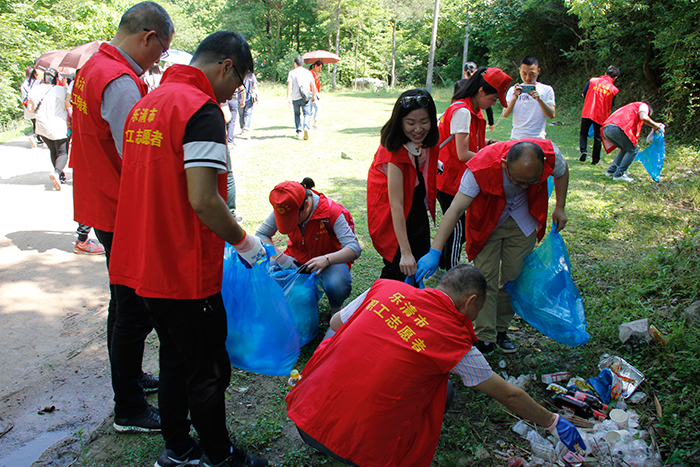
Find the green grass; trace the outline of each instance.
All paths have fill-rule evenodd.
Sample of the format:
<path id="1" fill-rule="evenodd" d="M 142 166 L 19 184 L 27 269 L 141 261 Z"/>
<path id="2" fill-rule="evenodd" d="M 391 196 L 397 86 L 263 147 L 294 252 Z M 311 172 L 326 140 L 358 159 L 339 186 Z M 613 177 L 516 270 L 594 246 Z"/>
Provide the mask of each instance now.
<path id="1" fill-rule="evenodd" d="M 495 368 L 502 358 L 510 375 L 568 370 L 585 378 L 598 375 L 597 359 L 605 352 L 621 355 L 648 377 L 639 389 L 650 396 L 647 402 L 634 408 L 642 415 L 643 426 L 652 430 L 665 460 L 672 455 L 690 466 L 694 461 L 684 457 L 700 449 L 700 403 L 699 322 L 685 316 L 684 311 L 694 300 L 699 300 L 700 256 L 700 158 L 696 147 L 670 145 L 660 184 L 652 182 L 638 162 L 632 165 L 629 174 L 639 180 L 633 184 L 614 183 L 603 174 L 613 155 L 604 156 L 600 167 L 578 163 L 578 112 L 563 107 L 559 117 L 547 129 L 548 137 L 559 145 L 570 165 L 571 177 L 567 207 L 569 222 L 562 234 L 568 246 L 574 278 L 584 299 L 591 341 L 581 347 L 569 348 L 546 338 L 517 320 L 519 353 L 509 356 L 497 353 L 488 359 Z M 345 91 L 323 94 L 321 130 L 312 130 L 309 142 L 295 139 L 292 109 L 285 104 L 283 87 L 261 82 L 261 103 L 254 109 L 252 140 L 240 142 L 232 157 L 237 187 L 238 212 L 247 231 L 253 232 L 271 211 L 267 194 L 279 181 L 313 177 L 318 190 L 346 206 L 351 211 L 364 252 L 353 268 L 353 297 L 365 290 L 378 276 L 382 263 L 368 236 L 365 191 L 367 170 L 378 145 L 380 128 L 387 120 L 399 91 L 368 93 Z M 229 427 L 243 447 L 267 456 L 277 465 L 295 466 L 338 465 L 300 444 L 285 411 L 286 386 L 283 378 L 261 376 L 234 369 L 227 399 Z M 495 402 L 453 380 L 458 389 L 457 398 L 446 418 L 435 459 L 434 466 L 505 465 L 505 460 L 479 458 L 481 449 L 518 452 L 529 445 L 509 430 L 514 420 Z M 116 435 L 106 427 L 88 444 L 83 466 L 152 465 L 161 448 L 160 437 Z M 646 317 L 666 335 L 669 344 L 626 348 L 617 338 L 620 323 Z M 490 137 L 505 141 L 510 134 L 511 119 L 503 119 Z M 304 348 L 297 366 L 301 370 L 320 340 L 321 336 Z M 448 106 L 450 94 L 448 89 L 434 92 L 440 113 Z M 330 316 L 327 300 L 322 299 L 320 308 L 322 336 Z M 544 403 L 548 398 L 541 384 L 531 384 L 528 392 Z M 658 398 L 664 413 L 658 417 L 650 398 Z M 340 158 L 343 152 L 352 160 Z"/>
<path id="2" fill-rule="evenodd" d="M 14 121 L 11 121 L 6 124 L 0 126 L 0 144 L 25 136 L 31 133 L 32 126 L 30 121 L 26 120 L 18 120 Z"/>

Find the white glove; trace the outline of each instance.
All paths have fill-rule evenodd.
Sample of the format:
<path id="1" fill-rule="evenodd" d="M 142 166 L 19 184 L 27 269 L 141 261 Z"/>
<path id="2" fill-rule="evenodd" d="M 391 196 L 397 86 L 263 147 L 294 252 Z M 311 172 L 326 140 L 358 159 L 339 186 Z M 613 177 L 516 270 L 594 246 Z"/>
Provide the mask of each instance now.
<path id="1" fill-rule="evenodd" d="M 247 267 L 251 267 L 260 260 L 266 257 L 267 252 L 264 248 L 260 239 L 253 235 L 248 235 L 247 232 L 243 240 L 233 246 L 242 261 Z"/>
<path id="2" fill-rule="evenodd" d="M 283 254 L 279 254 L 275 259 L 276 262 L 281 269 L 285 270 L 294 268 L 298 267 L 298 265 L 293 257 Z"/>

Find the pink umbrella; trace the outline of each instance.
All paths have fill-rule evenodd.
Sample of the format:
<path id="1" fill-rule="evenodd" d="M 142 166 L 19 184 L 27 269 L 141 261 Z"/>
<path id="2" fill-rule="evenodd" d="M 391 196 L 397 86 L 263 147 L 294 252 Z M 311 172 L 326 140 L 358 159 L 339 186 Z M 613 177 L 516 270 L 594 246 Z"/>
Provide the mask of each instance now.
<path id="1" fill-rule="evenodd" d="M 45 70 L 49 68 L 57 69 L 62 60 L 68 51 L 69 50 L 54 50 L 43 54 L 36 60 L 35 64 L 35 68 L 39 68 Z"/>
<path id="2" fill-rule="evenodd" d="M 81 68 L 95 52 L 99 49 L 100 45 L 107 41 L 93 41 L 81 45 L 70 50 L 66 53 L 59 65 L 61 67 L 76 70 Z"/>
<path id="3" fill-rule="evenodd" d="M 340 57 L 334 53 L 323 50 L 315 50 L 317 51 L 308 52 L 302 56 L 304 62 L 308 64 L 320 61 L 325 64 L 330 63 L 335 63 L 340 61 Z"/>

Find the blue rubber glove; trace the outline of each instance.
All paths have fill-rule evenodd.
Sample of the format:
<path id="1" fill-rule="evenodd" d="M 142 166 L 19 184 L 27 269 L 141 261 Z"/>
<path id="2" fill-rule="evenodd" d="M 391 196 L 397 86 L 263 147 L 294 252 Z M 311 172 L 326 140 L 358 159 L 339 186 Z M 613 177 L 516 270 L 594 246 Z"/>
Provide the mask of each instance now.
<path id="1" fill-rule="evenodd" d="M 577 452 L 576 446 L 578 445 L 582 451 L 586 451 L 587 447 L 575 426 L 571 422 L 564 418 L 557 415 L 557 420 L 551 427 L 547 428 L 550 431 L 571 451 L 575 453 Z"/>
<path id="2" fill-rule="evenodd" d="M 415 287 L 417 285 L 419 289 L 423 289 L 425 288 L 422 280 L 417 282 L 416 283 L 415 276 L 406 276 L 406 278 L 404 282 L 407 284 Z"/>
<path id="3" fill-rule="evenodd" d="M 438 250 L 431 248 L 429 252 L 417 261 L 418 268 L 415 275 L 415 281 L 420 282 L 427 279 L 435 273 L 438 268 L 439 262 L 442 252 Z"/>

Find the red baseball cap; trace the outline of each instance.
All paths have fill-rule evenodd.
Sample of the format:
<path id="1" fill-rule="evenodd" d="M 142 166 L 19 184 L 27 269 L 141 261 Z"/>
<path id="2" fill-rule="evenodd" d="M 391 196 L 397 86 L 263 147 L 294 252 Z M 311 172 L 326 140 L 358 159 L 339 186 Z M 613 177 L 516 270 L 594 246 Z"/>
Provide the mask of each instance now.
<path id="1" fill-rule="evenodd" d="M 289 181 L 285 181 L 274 187 L 269 196 L 269 200 L 273 207 L 277 226 L 280 233 L 285 234 L 289 234 L 298 226 L 299 212 L 306 198 L 306 190 L 299 182 Z"/>
<path id="2" fill-rule="evenodd" d="M 512 78 L 500 69 L 495 67 L 490 67 L 484 72 L 482 76 L 487 83 L 497 90 L 500 103 L 503 107 L 507 107 L 506 93 L 511 82 L 512 82 Z"/>

